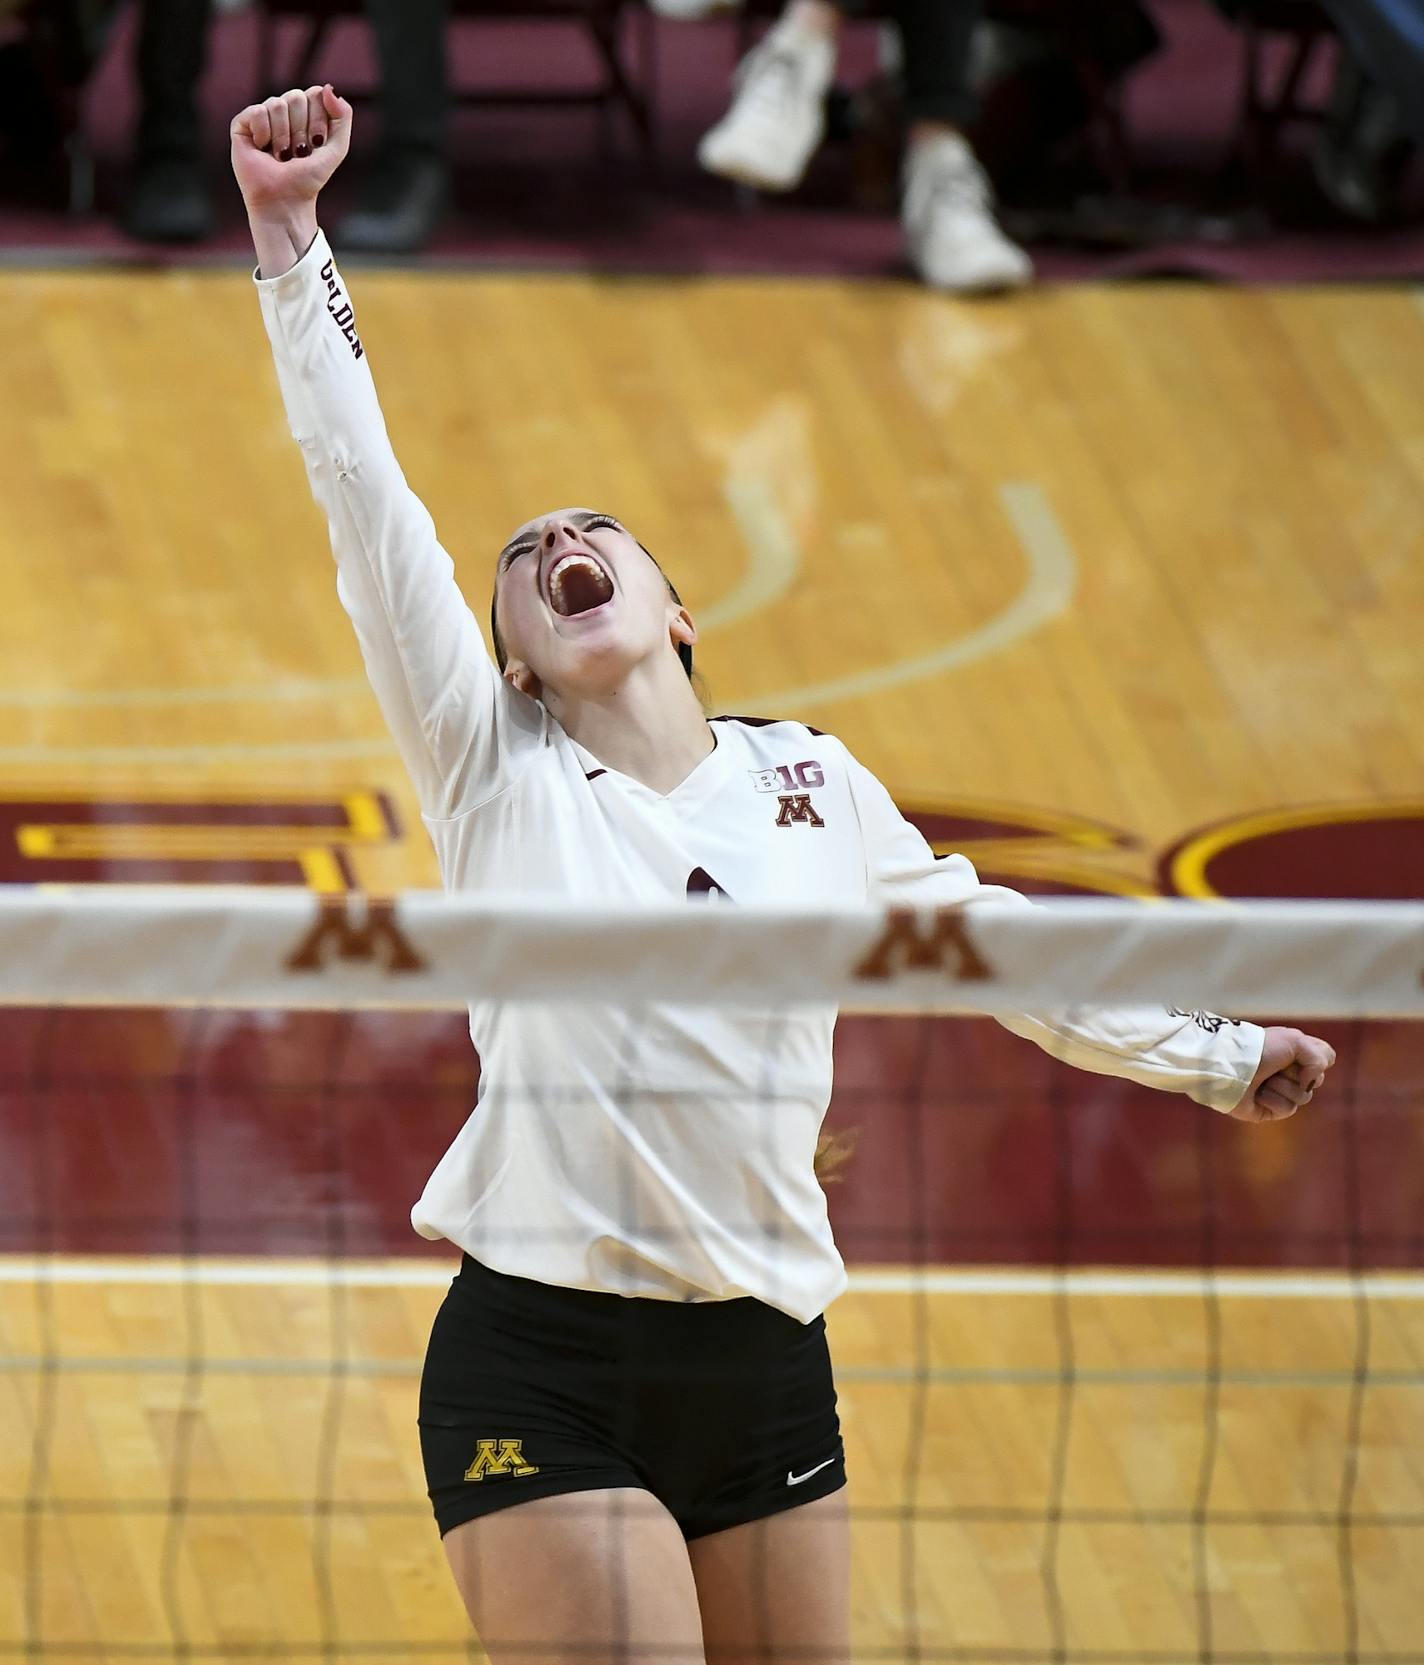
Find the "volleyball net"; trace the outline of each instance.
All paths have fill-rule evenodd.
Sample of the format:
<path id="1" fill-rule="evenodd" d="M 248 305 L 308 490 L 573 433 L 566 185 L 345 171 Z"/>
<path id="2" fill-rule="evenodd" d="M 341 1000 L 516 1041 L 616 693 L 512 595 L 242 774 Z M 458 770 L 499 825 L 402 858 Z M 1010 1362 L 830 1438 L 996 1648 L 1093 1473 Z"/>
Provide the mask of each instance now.
<path id="1" fill-rule="evenodd" d="M 829 1128 L 855 1145 L 827 1193 L 852 1286 L 828 1314 L 850 1478 L 856 1659 L 1027 1665 L 1406 1665 L 1424 1653 L 1424 1024 L 1424 904 L 1060 902 L 940 913 L 692 908 L 618 916 L 418 894 L 383 903 L 297 892 L 139 889 L 0 892 L 0 1382 L 9 1436 L 0 1446 L 0 1659 L 479 1659 L 444 1566 L 425 1494 L 415 1427 L 416 1388 L 428 1327 L 457 1258 L 410 1233 L 409 1207 L 474 1104 L 479 1073 L 463 1008 L 470 999 L 615 1002 L 635 1017 L 653 1000 L 767 1011 L 828 1000 L 842 1006 Z M 1340 1056 L 1322 1095 L 1290 1121 L 1257 1129 L 1125 1081 L 1072 1070 L 995 1024 L 991 1015 L 1149 1002 L 1294 1023 L 1325 1036 Z M 589 1635 L 591 1656 L 674 1657 L 643 1639 Z"/>

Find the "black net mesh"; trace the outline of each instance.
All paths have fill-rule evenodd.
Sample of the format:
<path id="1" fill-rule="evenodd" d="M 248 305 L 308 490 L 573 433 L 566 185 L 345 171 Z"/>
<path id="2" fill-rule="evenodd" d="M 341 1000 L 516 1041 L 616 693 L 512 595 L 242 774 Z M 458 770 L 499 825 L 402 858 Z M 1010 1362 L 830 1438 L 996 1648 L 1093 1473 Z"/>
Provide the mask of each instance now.
<path id="1" fill-rule="evenodd" d="M 854 1658 L 1022 1665 L 1305 1665 L 1424 1660 L 1424 1278 L 1424 1041 L 1417 1023 L 1320 1024 L 1342 1059 L 1326 1094 L 1292 1122 L 1258 1130 L 1117 1081 L 1071 1073 L 982 1018 L 847 1017 L 840 1026 L 831 1128 L 859 1136 L 828 1196 L 853 1284 L 828 1317 L 847 1450 L 854 1547 Z M 473 1102 L 477 1068 L 460 1015 L 45 1009 L 7 1012 L 0 1022 L 0 1337 L 8 1434 L 0 1461 L 0 1657 L 48 1659 L 451 1659 L 480 1657 L 445 1568 L 424 1491 L 414 1420 L 420 1357 L 454 1257 L 410 1234 L 407 1209 Z M 678 1644 L 588 1634 L 590 1657 L 680 1657 Z"/>

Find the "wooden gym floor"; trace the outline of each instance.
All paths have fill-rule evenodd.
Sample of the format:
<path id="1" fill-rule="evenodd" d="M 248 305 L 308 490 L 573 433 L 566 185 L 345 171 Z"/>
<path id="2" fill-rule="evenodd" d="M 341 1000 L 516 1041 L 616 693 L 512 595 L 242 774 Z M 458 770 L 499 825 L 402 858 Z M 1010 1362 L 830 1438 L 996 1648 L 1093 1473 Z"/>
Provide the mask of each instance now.
<path id="1" fill-rule="evenodd" d="M 985 873 L 1033 888 L 1149 893 L 1424 895 L 1424 311 L 1406 290 L 1063 289 L 970 308 L 890 285 L 349 273 L 396 445 L 482 615 L 494 551 L 540 507 L 586 501 L 620 514 L 662 560 L 706 628 L 700 660 L 717 709 L 798 716 L 841 735 L 937 840 L 971 850 Z M 1418 1271 L 1424 1048 L 1407 1026 L 1340 1029 L 1358 1063 L 1335 1097 L 1284 1130 L 1212 1126 L 1208 1159 L 1193 1109 L 1098 1093 L 1069 1119 L 1079 1224 L 1133 1223 L 1072 1240 L 1023 1201 L 1052 1169 L 1053 1130 L 1032 1127 L 1042 1085 L 1015 1042 L 974 1054 L 999 1118 L 945 1153 L 933 1243 L 883 1248 L 909 1173 L 892 1136 L 868 1147 L 836 1208 L 860 1283 L 832 1312 L 857 1512 L 856 1639 L 864 1658 L 991 1662 L 1424 1661 L 1424 1605 L 1415 1575 L 1424 1529 L 1424 1304 Z M 0 1022 L 0 1359 L 10 1435 L 0 1455 L 0 1659 L 465 1658 L 464 1629 L 425 1510 L 412 1424 L 414 1379 L 443 1264 L 409 1254 L 405 1168 L 324 1194 L 316 1156 L 287 1151 L 306 1101 L 254 1090 L 183 1126 L 220 1180 L 211 1221 L 178 1210 L 151 1077 L 168 1041 L 112 1015 L 65 1042 L 83 1083 L 35 1097 L 33 1016 Z M 225 879 L 388 890 L 437 882 L 412 800 L 365 683 L 241 274 L 0 273 L 0 882 Z M 404 1030 L 377 1059 L 416 1128 L 415 1080 L 438 1083 L 445 1117 L 469 1102 L 471 1065 L 446 1029 Z M 298 1042 L 264 1020 L 224 1030 L 223 1068 Z M 280 1168 L 287 1215 L 234 1218 Z M 875 1283 L 869 1262 L 930 1260 L 931 1288 L 900 1271 Z M 880 1077 L 851 1030 L 847 1092 Z M 1107 1283 L 1051 1270 L 1062 1261 L 1128 1268 Z M 1342 1204 L 1342 1136 L 1365 1157 Z M 1275 1267 L 1239 1285 L 1215 1265 Z"/>

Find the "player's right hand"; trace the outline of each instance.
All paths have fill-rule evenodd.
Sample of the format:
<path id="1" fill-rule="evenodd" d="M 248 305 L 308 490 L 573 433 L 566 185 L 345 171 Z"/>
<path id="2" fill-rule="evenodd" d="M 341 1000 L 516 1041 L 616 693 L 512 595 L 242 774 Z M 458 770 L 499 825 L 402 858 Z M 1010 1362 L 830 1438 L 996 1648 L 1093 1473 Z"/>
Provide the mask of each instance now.
<path id="1" fill-rule="evenodd" d="M 1262 1059 L 1255 1075 L 1241 1100 L 1230 1113 L 1236 1119 L 1254 1122 L 1267 1122 L 1290 1117 L 1301 1105 L 1308 1104 L 1324 1082 L 1328 1071 L 1336 1062 L 1335 1049 L 1326 1042 L 1292 1027 L 1272 1026 L 1265 1029 Z"/>
<path id="2" fill-rule="evenodd" d="M 314 200 L 346 156 L 349 147 L 353 110 L 328 84 L 293 90 L 242 109 L 230 126 L 232 168 L 249 211 L 286 207 Z"/>

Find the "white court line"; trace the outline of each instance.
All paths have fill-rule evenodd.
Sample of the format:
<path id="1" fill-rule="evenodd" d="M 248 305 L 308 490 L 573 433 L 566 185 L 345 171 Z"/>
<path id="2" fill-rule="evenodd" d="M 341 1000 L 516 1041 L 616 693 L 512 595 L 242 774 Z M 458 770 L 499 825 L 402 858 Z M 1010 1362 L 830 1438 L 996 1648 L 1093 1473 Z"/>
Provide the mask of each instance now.
<path id="1" fill-rule="evenodd" d="M 94 689 L 0 687 L 0 710 L 184 708 L 195 705 L 294 703 L 373 696 L 366 677 L 341 678 L 284 678 L 262 683 L 219 686 Z M 746 573 L 727 595 L 698 611 L 698 624 L 704 632 L 725 627 L 774 604 L 792 586 L 802 558 L 795 536 L 766 481 L 731 476 L 724 483 L 724 496 L 749 552 Z M 146 762 L 158 756 L 177 761 L 183 748 L 170 747 L 59 748 L 42 748 L 43 752 L 95 761 Z M 190 747 L 194 761 L 216 749 L 225 755 L 287 755 L 261 746 L 242 751 L 240 747 Z M 345 742 L 303 742 L 301 755 L 337 756 L 328 748 Z M 23 760 L 34 755 L 35 747 L 0 748 L 0 759 Z M 376 743 L 383 754 L 394 749 L 389 740 Z"/>
<path id="2" fill-rule="evenodd" d="M 1002 483 L 999 499 L 1026 555 L 1028 573 L 1021 592 L 998 617 L 931 652 L 836 679 L 796 688 L 734 696 L 723 702 L 725 709 L 797 709 L 873 694 L 969 664 L 1005 649 L 1064 612 L 1074 597 L 1078 562 L 1043 488 L 1029 481 Z M 0 746 L 0 764 L 82 766 L 153 764 L 195 765 L 213 762 L 354 761 L 393 756 L 394 742 L 380 738 L 367 740 L 84 747 L 40 744 Z M 793 535 L 771 499 L 728 484 L 728 497 L 754 555 L 743 583 L 719 604 L 700 610 L 703 622 L 714 629 L 776 600 L 794 579 L 800 555 Z M 153 690 L 134 690 L 116 695 L 110 703 L 143 703 Z M 171 704 L 185 704 L 190 691 L 174 689 Z M 211 690 L 212 701 L 226 697 L 225 690 Z M 10 703 L 25 704 L 23 690 Z"/>
<path id="3" fill-rule="evenodd" d="M 763 709 L 819 705 L 879 692 L 969 664 L 1007 648 L 1062 613 L 1072 600 L 1078 577 L 1075 555 L 1043 489 L 1032 482 L 1006 482 L 999 487 L 999 499 L 1024 551 L 1029 569 L 1023 588 L 1007 608 L 994 619 L 930 653 L 809 686 L 757 694 L 750 701 Z M 731 702 L 734 710 L 749 702 Z"/>
<path id="4" fill-rule="evenodd" d="M 724 482 L 724 497 L 740 529 L 749 555 L 748 569 L 739 583 L 719 601 L 697 610 L 696 619 L 702 632 L 721 628 L 773 605 L 793 584 L 801 561 L 798 542 L 769 485 L 763 480 L 731 476 Z"/>
<path id="5" fill-rule="evenodd" d="M 196 744 L 117 746 L 0 746 L 0 763 L 31 766 L 58 765 L 70 768 L 91 766 L 144 764 L 201 765 L 213 762 L 347 761 L 383 758 L 395 755 L 394 741 L 385 738 L 305 742 L 243 743 L 208 742 Z"/>
<path id="6" fill-rule="evenodd" d="M 1272 1273 L 1220 1271 L 1142 1272 L 1102 1270 L 1032 1271 L 987 1268 L 915 1270 L 889 1267 L 850 1272 L 849 1292 L 868 1294 L 926 1293 L 968 1295 L 1202 1298 L 1208 1294 L 1226 1297 L 1353 1300 L 1362 1293 L 1374 1298 L 1424 1301 L 1424 1276 L 1389 1273 Z M 171 1256 L 148 1258 L 0 1256 L 0 1285 L 44 1282 L 69 1285 L 182 1285 L 252 1287 L 443 1288 L 454 1274 L 456 1263 L 193 1259 Z"/>
<path id="7" fill-rule="evenodd" d="M 143 687 L 123 689 L 0 688 L 0 709 L 83 709 L 184 707 L 197 704 L 256 703 L 287 703 L 371 695 L 371 687 L 365 676 L 327 679 L 275 679 L 267 683 L 190 687 Z"/>

